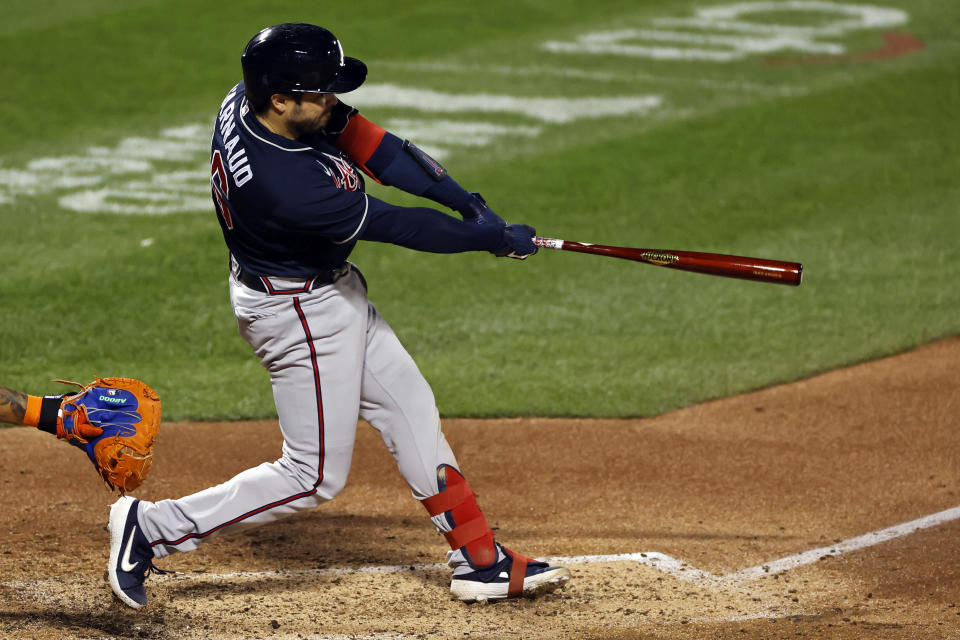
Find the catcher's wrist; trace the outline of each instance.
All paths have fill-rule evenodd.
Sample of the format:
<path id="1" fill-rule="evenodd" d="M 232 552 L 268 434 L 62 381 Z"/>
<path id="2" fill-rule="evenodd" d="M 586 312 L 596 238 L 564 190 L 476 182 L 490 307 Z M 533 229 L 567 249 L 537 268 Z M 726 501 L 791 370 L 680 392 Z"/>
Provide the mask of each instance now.
<path id="1" fill-rule="evenodd" d="M 34 426 L 43 431 L 53 434 L 57 434 L 57 420 L 63 396 L 43 396 L 43 397 L 28 395 L 26 410 L 24 416 L 24 424 L 30 426 Z"/>

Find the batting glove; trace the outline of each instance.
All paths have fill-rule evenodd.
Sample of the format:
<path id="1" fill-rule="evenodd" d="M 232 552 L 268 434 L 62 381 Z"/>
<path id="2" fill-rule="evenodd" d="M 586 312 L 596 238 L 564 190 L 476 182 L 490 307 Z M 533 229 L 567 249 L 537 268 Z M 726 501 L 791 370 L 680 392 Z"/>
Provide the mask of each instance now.
<path id="1" fill-rule="evenodd" d="M 493 253 L 499 257 L 509 257 L 522 260 L 538 252 L 538 246 L 532 241 L 536 233 L 534 228 L 528 225 L 509 225 L 505 227 L 503 240 L 504 244 Z"/>

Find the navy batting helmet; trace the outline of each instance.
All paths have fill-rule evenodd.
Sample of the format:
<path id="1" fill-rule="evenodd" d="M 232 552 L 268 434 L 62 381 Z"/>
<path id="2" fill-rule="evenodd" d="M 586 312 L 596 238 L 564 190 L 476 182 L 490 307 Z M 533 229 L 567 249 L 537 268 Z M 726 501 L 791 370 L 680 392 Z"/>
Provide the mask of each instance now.
<path id="1" fill-rule="evenodd" d="M 365 81 L 367 70 L 366 65 L 358 59 L 344 56 L 339 40 L 328 30 L 315 25 L 300 23 L 286 23 L 263 29 L 248 42 L 241 57 L 246 94 L 256 109 L 258 105 L 265 105 L 273 93 L 344 93 L 354 90 Z"/>

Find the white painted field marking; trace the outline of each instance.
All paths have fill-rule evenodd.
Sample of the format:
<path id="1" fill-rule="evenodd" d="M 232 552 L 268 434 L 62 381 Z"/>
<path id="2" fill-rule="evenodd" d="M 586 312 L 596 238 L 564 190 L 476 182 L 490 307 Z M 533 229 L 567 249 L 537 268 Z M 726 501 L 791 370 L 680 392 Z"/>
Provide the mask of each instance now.
<path id="1" fill-rule="evenodd" d="M 717 575 L 697 568 L 677 558 L 657 552 L 650 552 L 600 555 L 558 556 L 541 559 L 552 564 L 583 564 L 625 562 L 632 562 L 653 568 L 682 580 L 706 586 L 728 587 L 758 579 L 764 576 L 773 575 L 815 562 L 826 556 L 835 557 L 943 524 L 960 518 L 960 506 L 949 509 L 914 520 L 845 540 L 829 546 L 813 549 L 724 575 Z M 158 575 L 157 579 L 212 579 L 216 580 L 237 579 L 243 580 L 276 577 L 312 575 L 316 576 L 382 573 L 388 574 L 415 571 L 438 571 L 448 568 L 445 563 L 412 565 L 383 565 L 352 568 L 331 568 L 284 571 L 234 572 L 218 574 L 207 573 L 197 574 L 171 574 L 167 578 Z"/>
<path id="2" fill-rule="evenodd" d="M 413 71 L 493 75 L 501 75 L 511 77 L 554 77 L 587 80 L 598 82 L 635 82 L 640 81 L 663 84 L 668 84 L 776 95 L 802 95 L 808 92 L 808 88 L 786 85 L 772 85 L 739 81 L 722 81 L 700 78 L 691 78 L 679 76 L 668 76 L 639 71 L 623 72 L 577 69 L 566 66 L 561 67 L 536 65 L 528 66 L 468 64 L 436 62 L 412 62 L 378 61 L 377 66 Z"/>
<path id="3" fill-rule="evenodd" d="M 782 50 L 793 50 L 811 54 L 838 55 L 847 52 L 843 43 L 818 41 L 818 37 L 839 37 L 856 30 L 889 28 L 905 24 L 910 15 L 902 10 L 871 5 L 836 3 L 819 0 L 786 0 L 774 2 L 767 1 L 745 2 L 698 8 L 692 18 L 654 18 L 651 23 L 656 27 L 681 27 L 687 31 L 630 28 L 587 32 L 572 41 L 547 41 L 541 44 L 541 49 L 554 53 L 566 53 L 639 57 L 657 60 L 704 61 L 721 63 L 738 61 L 752 55 L 767 54 Z M 768 14 L 781 12 L 802 12 L 823 14 L 827 19 L 818 25 L 795 25 L 767 22 Z M 752 14 L 761 14 L 753 21 L 737 19 Z M 664 46 L 658 42 L 685 46 Z M 697 33 L 689 30 L 707 31 L 713 33 Z"/>
<path id="4" fill-rule="evenodd" d="M 433 564 L 399 565 L 379 565 L 353 568 L 346 567 L 294 570 L 243 571 L 214 574 L 210 573 L 190 574 L 168 574 L 167 578 L 158 575 L 158 579 L 205 579 L 226 580 L 231 579 L 252 580 L 290 576 L 334 576 L 360 574 L 389 574 L 422 571 L 440 571 L 450 568 L 444 562 Z M 671 556 L 657 552 L 639 553 L 550 557 L 542 560 L 550 563 L 567 564 L 584 564 L 622 562 L 632 562 L 651 567 L 674 576 L 689 576 L 694 580 L 712 580 L 717 577 L 712 574 L 699 570 Z"/>
<path id="5" fill-rule="evenodd" d="M 547 41 L 542 48 L 552 52 L 607 54 L 667 60 L 695 60 L 719 62 L 730 62 L 755 54 L 766 54 L 782 50 L 794 50 L 802 52 L 834 55 L 844 53 L 845 46 L 834 43 L 819 43 L 802 34 L 778 33 L 762 37 L 709 34 L 702 35 L 686 32 L 645 29 L 621 29 L 623 30 L 593 32 L 582 35 L 573 43 Z M 651 46 L 624 43 L 631 40 L 636 40 L 685 44 L 705 45 L 718 48 L 705 49 Z M 720 49 L 721 45 L 729 48 L 725 50 Z"/>
<path id="6" fill-rule="evenodd" d="M 93 146 L 81 154 L 38 158 L 28 162 L 23 169 L 0 169 L 0 203 L 14 203 L 18 197 L 62 193 L 58 200 L 61 207 L 78 212 L 103 212 L 127 215 L 158 215 L 211 209 L 209 178 L 209 132 L 206 126 L 192 125 L 187 127 L 164 129 L 156 138 L 132 137 L 123 139 L 113 147 Z"/>
<path id="7" fill-rule="evenodd" d="M 620 562 L 633 562 L 654 568 L 686 581 L 708 588 L 736 588 L 767 575 L 772 575 L 815 562 L 825 556 L 837 556 L 905 536 L 955 520 L 960 519 L 960 505 L 928 516 L 845 540 L 829 546 L 810 550 L 757 566 L 720 576 L 696 568 L 666 554 L 655 553 L 637 553 L 606 555 L 589 555 L 545 558 L 550 563 L 577 564 Z M 232 580 L 248 580 L 292 576 L 307 576 L 397 573 L 416 571 L 437 571 L 448 569 L 445 563 L 420 565 L 394 565 L 285 571 L 273 571 L 159 575 L 152 579 L 162 581 L 205 580 L 219 581 Z M 20 580 L 0 582 L 0 586 L 30 594 L 41 601 L 58 601 L 62 577 L 35 581 Z M 779 605 L 758 612 L 729 616 L 694 618 L 690 622 L 740 621 L 758 619 L 783 618 L 797 613 L 796 609 Z M 363 638 L 378 639 L 405 636 L 377 633 L 371 635 L 355 636 L 323 635 L 306 637 L 315 638 Z M 655 622 L 647 620 L 635 622 L 642 625 Z M 482 631 L 474 634 L 482 637 Z"/>
<path id="8" fill-rule="evenodd" d="M 505 125 L 483 122 L 469 122 L 446 120 L 435 120 L 427 121 L 411 119 L 392 118 L 384 122 L 387 128 L 400 137 L 416 141 L 419 147 L 421 143 L 438 143 L 468 146 L 486 146 L 492 143 L 495 138 L 504 136 L 515 137 L 537 137 L 543 129 L 537 126 Z"/>
<path id="9" fill-rule="evenodd" d="M 469 95 L 406 87 L 390 84 L 373 84 L 362 86 L 351 94 L 351 100 L 365 107 L 411 108 L 423 111 L 449 113 L 453 112 L 506 113 L 519 115 L 549 123 L 566 123 L 585 118 L 599 118 L 611 116 L 644 115 L 661 106 L 664 97 L 656 95 L 574 98 L 533 98 L 496 94 L 475 94 Z"/>
<path id="10" fill-rule="evenodd" d="M 195 124 L 163 130 L 157 137 L 129 137 L 111 147 L 93 146 L 82 154 L 34 159 L 24 167 L 0 168 L 0 206 L 14 205 L 18 198 L 56 194 L 60 207 L 78 212 L 129 215 L 157 215 L 211 211 L 209 176 L 209 125 Z M 663 17 L 650 20 L 653 27 L 677 27 L 682 30 L 642 29 L 619 29 L 582 34 L 575 42 L 547 42 L 540 47 L 559 52 L 638 54 L 675 59 L 709 59 L 725 61 L 780 48 L 820 53 L 844 52 L 843 44 L 814 41 L 817 37 L 842 35 L 852 30 L 888 28 L 906 23 L 910 15 L 900 9 L 814 0 L 785 0 L 735 3 L 696 8 L 693 17 L 679 18 Z M 368 84 L 351 93 L 349 99 L 360 107 L 386 107 L 423 112 L 469 114 L 471 119 L 424 122 L 406 116 L 386 121 L 439 158 L 448 156 L 454 148 L 489 146 L 511 137 L 536 137 L 544 128 L 528 123 L 566 124 L 577 120 L 619 116 L 682 118 L 705 110 L 703 106 L 665 105 L 664 96 L 655 94 L 612 97 L 556 98 L 485 94 L 463 95 L 389 84 Z M 509 65 L 477 66 L 428 62 L 414 63 L 384 61 L 380 65 L 440 72 L 495 73 L 513 76 L 548 76 L 616 82 L 647 81 L 776 95 L 802 95 L 806 88 L 654 75 L 641 72 L 614 72 L 539 65 L 520 67 Z M 770 12 L 822 12 L 825 21 L 814 25 L 794 25 L 769 22 Z M 630 40 L 681 45 L 649 47 Z M 500 123 L 504 117 L 523 118 L 520 123 Z M 494 114 L 498 122 L 487 121 Z"/>
<path id="11" fill-rule="evenodd" d="M 816 562 L 824 557 L 837 556 L 858 550 L 946 523 L 960 518 L 960 506 L 958 506 L 914 520 L 845 540 L 830 546 L 813 549 L 754 567 L 749 568 L 724 576 L 722 580 L 728 583 L 748 582 L 764 576 L 778 574 L 798 567 Z"/>
<path id="12" fill-rule="evenodd" d="M 157 137 L 131 137 L 122 139 L 114 147 L 94 146 L 80 154 L 33 159 L 23 168 L 0 168 L 0 206 L 15 203 L 18 197 L 56 194 L 61 208 L 82 213 L 110 213 L 120 215 L 159 215 L 212 211 L 209 175 L 209 127 L 201 123 L 163 130 Z M 352 93 L 350 100 L 363 108 L 380 106 L 423 112 L 490 115 L 527 119 L 518 123 L 490 122 L 476 119 L 464 120 L 443 119 L 427 121 L 406 117 L 387 119 L 384 124 L 417 143 L 438 158 L 445 158 L 454 147 L 479 147 L 492 145 L 505 138 L 536 137 L 543 131 L 542 123 L 565 124 L 581 119 L 631 115 L 643 116 L 662 106 L 663 98 L 657 95 L 581 98 L 553 98 L 482 94 L 459 95 L 387 84 L 372 84 Z"/>
<path id="13" fill-rule="evenodd" d="M 400 137 L 415 141 L 417 145 L 436 159 L 443 160 L 450 154 L 450 147 L 482 147 L 494 144 L 498 138 L 509 137 L 537 137 L 543 129 L 537 126 L 505 125 L 476 121 L 428 120 L 418 120 L 406 118 L 389 118 L 382 124 L 385 128 Z"/>
<path id="14" fill-rule="evenodd" d="M 57 202 L 65 209 L 86 213 L 110 213 L 122 215 L 162 215 L 207 209 L 211 207 L 210 197 L 205 195 L 192 197 L 180 190 L 166 190 L 163 184 L 154 184 L 151 191 L 140 191 L 132 185 L 125 185 L 124 188 L 84 190 L 61 197 Z"/>
<path id="15" fill-rule="evenodd" d="M 904 24 L 910 18 L 907 12 L 893 8 L 862 4 L 849 4 L 818 0 L 784 0 L 768 1 L 741 2 L 700 8 L 695 11 L 697 17 L 715 24 L 719 22 L 734 20 L 744 15 L 760 13 L 805 11 L 829 14 L 838 14 L 848 18 L 823 25 L 810 27 L 787 27 L 799 30 L 811 29 L 813 33 L 829 35 L 840 35 L 850 30 L 888 28 Z M 768 25 L 779 28 L 784 25 Z"/>

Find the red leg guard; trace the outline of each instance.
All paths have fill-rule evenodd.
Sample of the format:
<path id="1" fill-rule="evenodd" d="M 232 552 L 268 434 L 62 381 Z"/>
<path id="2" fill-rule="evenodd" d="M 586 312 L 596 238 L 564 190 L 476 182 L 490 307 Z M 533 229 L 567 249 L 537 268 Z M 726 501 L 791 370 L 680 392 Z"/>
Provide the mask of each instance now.
<path id="1" fill-rule="evenodd" d="M 422 501 L 431 516 L 446 515 L 452 522 L 453 529 L 444 535 L 453 550 L 464 548 L 473 564 L 479 567 L 487 566 L 498 560 L 493 533 L 477 504 L 475 495 L 464 477 L 455 468 L 445 465 L 438 468 L 438 479 L 441 487 L 446 487 L 437 494 Z"/>

